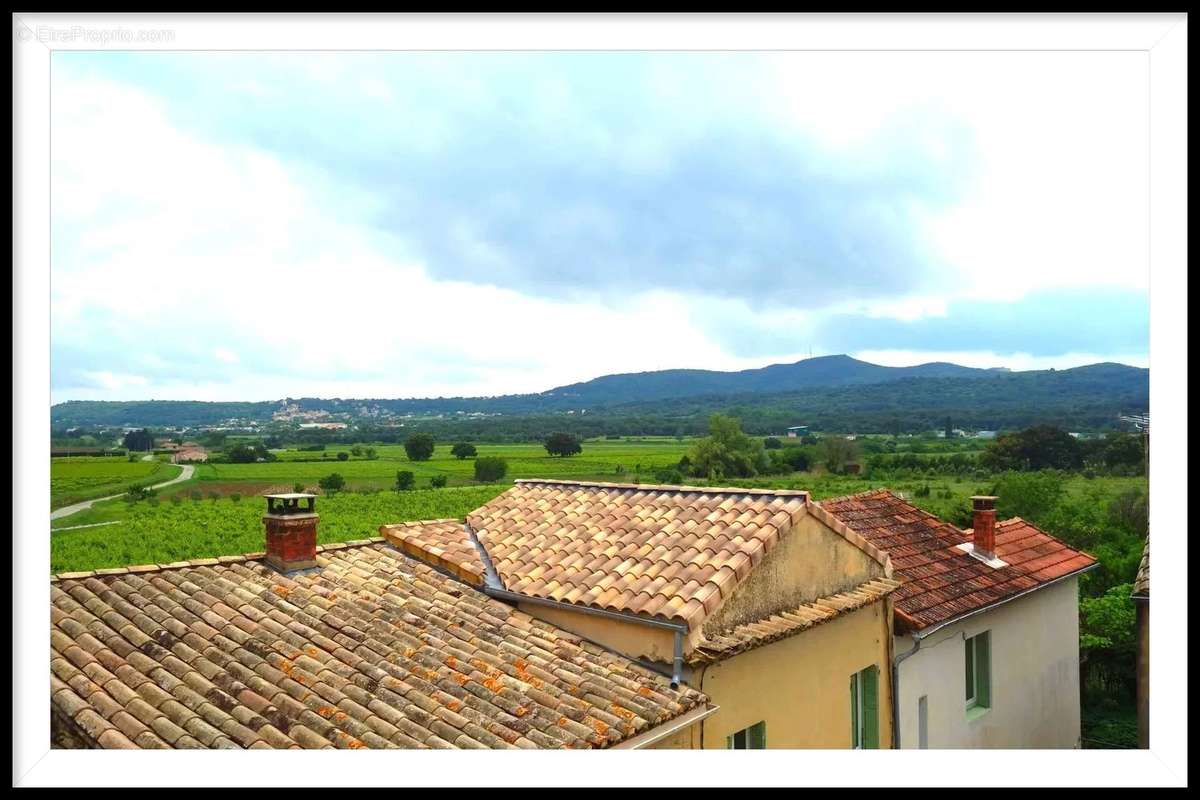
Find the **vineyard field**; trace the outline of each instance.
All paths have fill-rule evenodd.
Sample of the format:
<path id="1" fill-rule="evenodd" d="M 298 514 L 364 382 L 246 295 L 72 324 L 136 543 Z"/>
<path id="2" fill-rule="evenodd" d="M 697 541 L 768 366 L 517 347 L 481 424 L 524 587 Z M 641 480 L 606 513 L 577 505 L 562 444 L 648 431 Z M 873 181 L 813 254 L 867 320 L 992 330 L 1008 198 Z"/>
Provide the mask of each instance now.
<path id="1" fill-rule="evenodd" d="M 179 474 L 181 468 L 158 461 L 146 462 L 141 461 L 129 462 L 123 458 L 103 457 L 72 456 L 51 459 L 51 509 L 94 498 L 122 492 L 132 485 L 147 485 L 167 481 Z"/>
<path id="2" fill-rule="evenodd" d="M 51 531 L 51 572 L 86 570 L 139 564 L 158 563 L 261 551 L 264 545 L 263 515 L 266 505 L 260 497 L 248 496 L 236 501 L 230 498 L 126 503 L 122 500 L 112 501 L 56 522 L 58 528 L 107 522 L 119 523 L 98 527 Z M 441 518 L 461 518 L 508 488 L 504 483 L 479 486 L 403 492 L 343 493 L 318 499 L 318 543 L 329 543 L 377 536 L 380 525 L 413 520 Z"/>

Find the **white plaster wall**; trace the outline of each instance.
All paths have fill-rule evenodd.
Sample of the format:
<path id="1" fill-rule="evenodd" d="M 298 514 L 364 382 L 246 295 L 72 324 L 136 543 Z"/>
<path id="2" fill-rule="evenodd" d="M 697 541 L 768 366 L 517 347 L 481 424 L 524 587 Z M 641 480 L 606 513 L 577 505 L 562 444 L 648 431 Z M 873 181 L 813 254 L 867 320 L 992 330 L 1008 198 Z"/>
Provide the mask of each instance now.
<path id="1" fill-rule="evenodd" d="M 923 640 L 919 652 L 900 663 L 898 724 L 901 748 L 918 747 L 918 703 L 922 694 L 928 697 L 928 748 L 1077 748 L 1080 743 L 1080 706 L 1078 644 L 1078 578 L 1073 577 L 943 628 Z M 991 708 L 979 718 L 968 720 L 965 708 L 964 638 L 991 630 Z M 895 655 L 908 652 L 914 643 L 910 637 L 896 637 Z"/>

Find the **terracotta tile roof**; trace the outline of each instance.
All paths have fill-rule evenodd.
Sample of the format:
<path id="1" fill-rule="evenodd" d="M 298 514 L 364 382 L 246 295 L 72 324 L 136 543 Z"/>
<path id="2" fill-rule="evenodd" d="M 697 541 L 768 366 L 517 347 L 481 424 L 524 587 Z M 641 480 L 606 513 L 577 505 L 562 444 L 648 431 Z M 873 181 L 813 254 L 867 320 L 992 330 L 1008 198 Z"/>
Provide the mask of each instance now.
<path id="1" fill-rule="evenodd" d="M 849 591 L 818 599 L 794 609 L 759 620 L 741 625 L 723 633 L 706 635 L 689 657 L 689 663 L 709 663 L 718 661 L 744 651 L 783 639 L 880 600 L 899 588 L 902 582 L 889 578 L 881 578 L 866 582 Z"/>
<path id="2" fill-rule="evenodd" d="M 513 592 L 570 603 L 685 622 L 693 630 L 718 606 L 807 511 L 806 492 L 659 486 L 525 480 L 467 516 L 467 522 L 485 550 L 505 588 Z"/>
<path id="3" fill-rule="evenodd" d="M 912 505 L 885 489 L 822 501 L 819 505 L 890 556 L 895 572 L 905 583 L 895 594 L 896 627 L 899 632 L 918 630 L 959 617 L 1095 564 L 1095 558 L 1074 549 L 1018 517 L 996 524 L 996 555 L 1008 565 L 994 569 L 954 546 L 971 541 L 971 531 L 964 531 Z"/>
<path id="4" fill-rule="evenodd" d="M 401 550 L 425 562 L 444 569 L 469 584 L 479 587 L 484 585 L 486 569 L 479 553 L 469 536 L 463 523 L 456 519 L 443 519 L 381 526 L 380 533 L 382 537 Z"/>
<path id="5" fill-rule="evenodd" d="M 1149 575 L 1148 536 L 1147 538 L 1133 585 L 1133 597 L 1140 599 L 1144 598 L 1148 599 L 1150 594 Z"/>
<path id="6" fill-rule="evenodd" d="M 551 748 L 606 747 L 704 704 L 705 696 L 686 687 L 671 690 L 667 679 L 484 595 L 374 539 L 319 548 L 317 570 L 285 577 L 259 563 L 260 554 L 60 575 L 51 579 L 51 712 L 85 740 L 106 748 Z"/>

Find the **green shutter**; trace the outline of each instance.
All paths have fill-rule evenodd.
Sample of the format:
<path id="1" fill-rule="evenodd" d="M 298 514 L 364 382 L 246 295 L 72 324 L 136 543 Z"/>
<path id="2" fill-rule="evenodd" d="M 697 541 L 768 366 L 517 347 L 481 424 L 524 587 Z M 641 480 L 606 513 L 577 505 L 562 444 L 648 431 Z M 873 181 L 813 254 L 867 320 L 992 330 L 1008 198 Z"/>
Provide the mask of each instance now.
<path id="1" fill-rule="evenodd" d="M 976 685 L 977 705 L 986 708 L 991 707 L 990 686 L 990 631 L 976 636 L 976 651 L 975 655 L 976 667 Z"/>
<path id="2" fill-rule="evenodd" d="M 752 726 L 748 729 L 747 736 L 747 749 L 766 749 L 765 720 Z"/>
<path id="3" fill-rule="evenodd" d="M 859 674 L 855 674 L 850 676 L 851 725 L 852 732 L 851 745 L 853 749 L 859 746 L 858 693 Z"/>
<path id="4" fill-rule="evenodd" d="M 878 724 L 878 693 L 877 680 L 878 670 L 877 666 L 872 666 L 863 671 L 863 714 L 864 722 L 863 749 L 878 749 L 879 745 Z"/>
<path id="5" fill-rule="evenodd" d="M 974 654 L 975 648 L 975 639 L 967 639 L 964 646 L 965 658 L 965 700 L 969 703 L 976 699 Z"/>

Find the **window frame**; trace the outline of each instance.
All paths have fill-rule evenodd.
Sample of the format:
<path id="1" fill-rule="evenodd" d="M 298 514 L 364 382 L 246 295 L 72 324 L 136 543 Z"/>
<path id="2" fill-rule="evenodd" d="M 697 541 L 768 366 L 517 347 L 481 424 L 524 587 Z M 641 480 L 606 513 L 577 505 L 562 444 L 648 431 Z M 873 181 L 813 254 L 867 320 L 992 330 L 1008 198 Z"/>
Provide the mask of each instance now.
<path id="1" fill-rule="evenodd" d="M 984 713 L 992 707 L 990 641 L 990 629 L 965 638 L 964 646 L 965 709 L 969 718 L 974 718 Z"/>
<path id="2" fill-rule="evenodd" d="M 726 749 L 741 750 L 766 749 L 766 725 L 765 720 L 753 724 L 731 734 L 726 737 L 727 741 Z M 741 737 L 743 747 L 738 747 L 738 737 Z"/>

